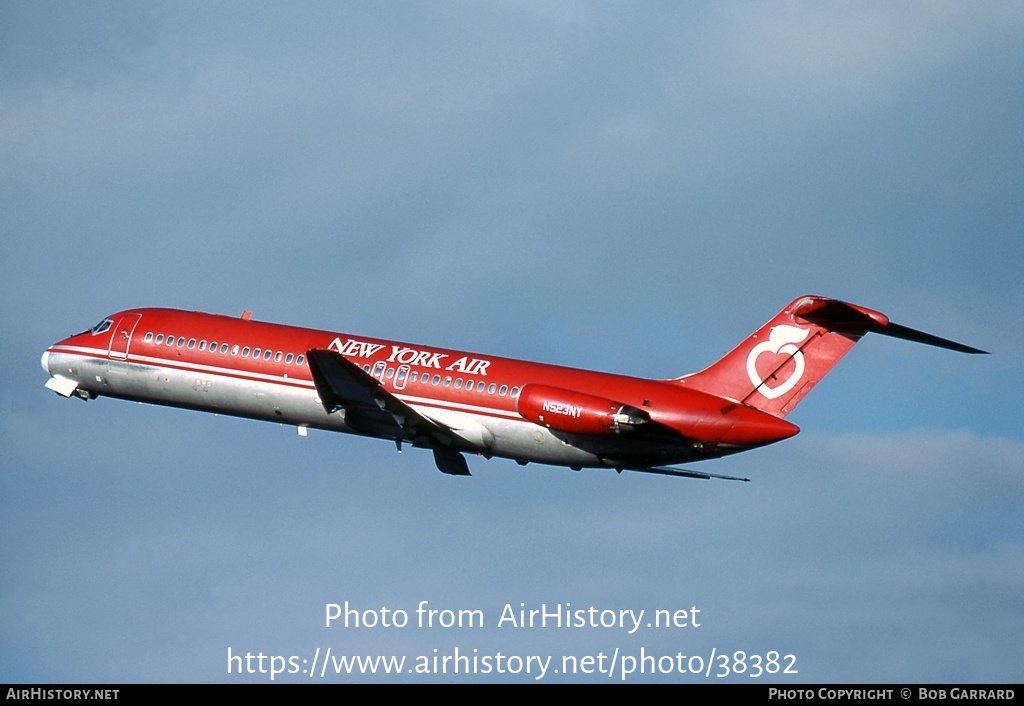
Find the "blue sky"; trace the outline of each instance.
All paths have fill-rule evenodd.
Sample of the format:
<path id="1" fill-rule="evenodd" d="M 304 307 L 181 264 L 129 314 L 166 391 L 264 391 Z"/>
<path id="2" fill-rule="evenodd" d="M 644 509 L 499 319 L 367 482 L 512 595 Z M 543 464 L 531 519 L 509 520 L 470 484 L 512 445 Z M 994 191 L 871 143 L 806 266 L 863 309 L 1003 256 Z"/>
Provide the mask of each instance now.
<path id="1" fill-rule="evenodd" d="M 779 682 L 1019 682 L 1024 576 L 1022 358 L 1024 343 L 1024 11 L 1019 3 L 303 3 L 285 6 L 245 3 L 0 3 L 0 344 L 14 375 L 0 389 L 0 682 L 266 682 L 267 675 L 228 675 L 227 650 L 311 658 L 317 647 L 344 654 L 429 655 L 459 650 L 524 655 L 768 653 L 795 654 L 799 673 Z M 470 459 L 473 479 L 443 477 L 424 451 L 397 455 L 387 443 L 252 422 L 110 400 L 67 401 L 45 390 L 38 357 L 48 344 L 125 307 L 168 306 L 232 313 L 251 308 L 260 319 L 654 377 L 702 369 L 803 292 L 832 296 L 883 311 L 893 320 L 993 352 L 979 358 L 869 335 L 789 417 L 803 433 L 776 446 L 706 465 L 708 471 L 751 477 L 752 483 L 701 482 Z M 505 603 L 641 610 L 701 608 L 702 627 L 681 629 L 511 629 L 494 625 Z M 423 600 L 440 609 L 480 609 L 488 624 L 463 630 L 324 628 L 326 602 L 411 611 Z M 480 680 L 531 681 L 526 674 L 489 674 Z M 675 673 L 628 680 L 702 681 Z M 465 679 L 404 674 L 413 682 Z"/>

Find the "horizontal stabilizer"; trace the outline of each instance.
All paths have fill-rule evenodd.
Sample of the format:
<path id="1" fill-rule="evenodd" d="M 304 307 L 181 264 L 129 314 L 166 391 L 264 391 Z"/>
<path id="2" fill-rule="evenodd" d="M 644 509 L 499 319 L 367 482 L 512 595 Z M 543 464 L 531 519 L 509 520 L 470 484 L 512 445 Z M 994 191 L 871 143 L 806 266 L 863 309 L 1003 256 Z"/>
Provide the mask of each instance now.
<path id="1" fill-rule="evenodd" d="M 890 322 L 886 326 L 874 331 L 880 334 L 960 352 L 972 354 L 988 354 L 988 352 L 917 330 Z"/>
<path id="2" fill-rule="evenodd" d="M 821 326 L 831 331 L 859 334 L 871 332 L 964 353 L 975 354 L 988 354 L 985 351 L 947 339 L 891 322 L 883 313 L 841 301 L 817 297 L 805 297 L 792 309 L 793 316 Z"/>

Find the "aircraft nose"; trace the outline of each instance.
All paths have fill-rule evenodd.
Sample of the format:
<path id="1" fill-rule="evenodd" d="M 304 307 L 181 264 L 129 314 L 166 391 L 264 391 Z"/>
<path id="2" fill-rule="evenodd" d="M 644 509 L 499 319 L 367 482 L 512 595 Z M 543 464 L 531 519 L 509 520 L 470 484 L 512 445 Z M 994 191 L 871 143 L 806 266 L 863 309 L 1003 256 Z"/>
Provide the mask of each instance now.
<path id="1" fill-rule="evenodd" d="M 41 364 L 44 371 L 49 375 L 51 374 L 48 367 L 48 361 L 50 352 L 47 348 L 47 350 L 43 352 L 41 359 Z"/>

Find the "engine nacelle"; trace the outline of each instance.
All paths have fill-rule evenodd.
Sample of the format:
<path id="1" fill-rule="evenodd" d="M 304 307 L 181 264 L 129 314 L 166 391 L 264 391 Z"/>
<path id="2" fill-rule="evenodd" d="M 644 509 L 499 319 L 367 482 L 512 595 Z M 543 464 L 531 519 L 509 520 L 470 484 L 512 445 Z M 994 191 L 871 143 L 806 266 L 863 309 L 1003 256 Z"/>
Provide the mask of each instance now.
<path id="1" fill-rule="evenodd" d="M 517 400 L 517 411 L 525 419 L 553 430 L 586 435 L 610 435 L 628 433 L 649 422 L 650 416 L 640 409 L 607 399 L 583 393 L 543 385 L 529 384 L 522 389 Z"/>

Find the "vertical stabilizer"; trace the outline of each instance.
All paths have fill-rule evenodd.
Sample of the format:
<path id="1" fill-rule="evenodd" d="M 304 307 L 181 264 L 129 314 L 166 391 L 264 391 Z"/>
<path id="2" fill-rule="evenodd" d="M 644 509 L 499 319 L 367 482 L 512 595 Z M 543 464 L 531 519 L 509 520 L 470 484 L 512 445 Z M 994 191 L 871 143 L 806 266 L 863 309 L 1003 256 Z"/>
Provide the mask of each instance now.
<path id="1" fill-rule="evenodd" d="M 723 358 L 703 371 L 677 379 L 677 384 L 741 402 L 779 417 L 785 417 L 855 344 L 865 333 L 874 332 L 968 353 L 985 353 L 980 350 L 892 323 L 880 312 L 832 299 L 807 295 L 795 300 Z"/>

